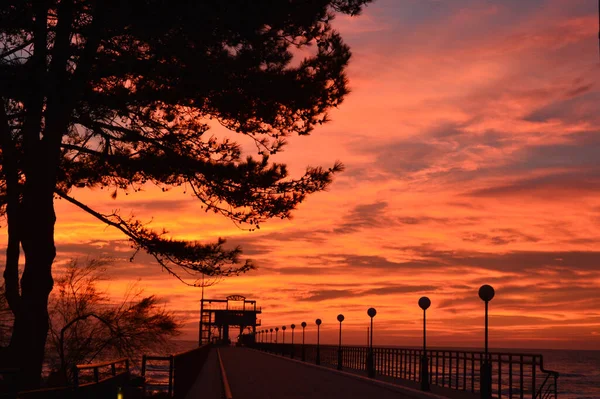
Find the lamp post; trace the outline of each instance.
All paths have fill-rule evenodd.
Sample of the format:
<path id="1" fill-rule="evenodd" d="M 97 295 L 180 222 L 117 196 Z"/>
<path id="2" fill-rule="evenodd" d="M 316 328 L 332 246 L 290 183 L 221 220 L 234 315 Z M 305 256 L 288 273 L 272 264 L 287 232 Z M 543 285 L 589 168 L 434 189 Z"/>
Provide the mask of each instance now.
<path id="1" fill-rule="evenodd" d="M 338 370 L 342 370 L 342 364 L 343 360 L 342 351 L 342 322 L 344 321 L 344 317 L 342 313 L 337 316 L 337 319 L 339 323 L 339 336 L 338 357 L 338 363 L 337 368 Z"/>
<path id="2" fill-rule="evenodd" d="M 488 303 L 493 299 L 495 292 L 492 286 L 488 285 L 482 285 L 479 290 L 479 298 L 485 302 L 485 357 L 481 369 L 481 386 L 480 391 L 481 395 L 481 399 L 491 399 L 492 373 L 492 366 L 489 360 L 488 345 Z"/>
<path id="3" fill-rule="evenodd" d="M 375 308 L 369 308 L 367 312 L 368 316 L 371 318 L 371 322 L 369 342 L 369 348 L 367 356 L 367 367 L 368 375 L 371 379 L 375 377 L 374 361 L 373 344 L 373 319 L 377 313 Z"/>
<path id="4" fill-rule="evenodd" d="M 291 342 L 292 346 L 291 355 L 292 360 L 294 357 L 295 348 L 294 347 L 294 334 L 295 324 L 291 324 L 292 333 Z"/>
<path id="5" fill-rule="evenodd" d="M 317 344 L 316 363 L 318 365 L 320 365 L 320 326 L 322 323 L 321 319 L 316 319 L 315 324 L 316 322 L 317 328 Z"/>
<path id="6" fill-rule="evenodd" d="M 279 327 L 276 327 L 275 330 L 276 335 L 275 336 L 275 344 L 279 343 L 278 342 L 278 335 Z"/>
<path id="7" fill-rule="evenodd" d="M 422 391 L 430 391 L 429 381 L 428 364 L 428 359 L 426 349 L 426 310 L 430 307 L 431 303 L 430 299 L 427 297 L 421 297 L 418 302 L 419 307 L 423 310 L 423 354 L 421 360 L 421 366 L 420 373 L 421 383 L 420 387 Z"/>
<path id="8" fill-rule="evenodd" d="M 283 336 L 283 344 L 285 344 L 285 336 L 286 326 L 282 326 Z"/>
<path id="9" fill-rule="evenodd" d="M 305 328 L 307 325 L 307 323 L 303 321 L 301 324 L 302 328 L 302 361 L 305 361 Z"/>
<path id="10" fill-rule="evenodd" d="M 282 326 L 283 343 L 281 353 L 283 357 L 285 354 L 285 334 L 286 326 Z"/>
<path id="11" fill-rule="evenodd" d="M 273 337 L 272 332 L 273 334 L 273 328 L 271 328 L 270 331 L 270 343 L 273 343 Z"/>

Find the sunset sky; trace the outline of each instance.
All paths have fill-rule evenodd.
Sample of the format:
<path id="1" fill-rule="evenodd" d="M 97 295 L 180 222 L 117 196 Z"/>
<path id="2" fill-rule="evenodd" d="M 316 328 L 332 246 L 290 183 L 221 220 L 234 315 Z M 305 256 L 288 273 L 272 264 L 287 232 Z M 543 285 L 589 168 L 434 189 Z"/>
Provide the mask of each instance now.
<path id="1" fill-rule="evenodd" d="M 352 93 L 331 115 L 332 122 L 316 129 L 310 137 L 291 137 L 287 148 L 273 160 L 288 163 L 293 176 L 299 177 L 307 165 L 329 167 L 338 159 L 347 166 L 328 191 L 310 196 L 289 220 L 273 220 L 253 232 L 241 230 L 224 217 L 204 213 L 191 195 L 179 189 L 164 193 L 149 186 L 141 193 L 121 194 L 114 201 L 106 190 L 76 191 L 74 197 L 104 213 L 119 209 L 125 214 L 132 212 L 158 229 L 165 227 L 173 237 L 210 242 L 223 236 L 231 246 L 240 245 L 259 268 L 243 276 L 226 279 L 206 289 L 206 297 L 220 299 L 235 293 L 257 300 L 262 309 L 262 328 L 309 322 L 307 341 L 315 341 L 315 318 L 322 318 L 323 343 L 337 342 L 337 314 L 344 313 L 345 343 L 365 344 L 369 306 L 377 308 L 374 344 L 409 346 L 420 344 L 422 314 L 416 303 L 425 294 L 433 303 L 428 313 L 429 345 L 479 347 L 483 344 L 483 304 L 476 294 L 481 284 L 493 284 L 497 294 L 490 305 L 491 348 L 600 348 L 600 104 L 597 3 L 590 0 L 376 0 L 359 18 L 338 17 L 333 24 L 354 51 L 348 73 Z M 132 249 L 119 231 L 108 228 L 66 202 L 57 200 L 57 271 L 70 257 L 103 256 L 115 258 L 105 287 L 116 300 L 137 279 L 146 292 L 158 294 L 186 322 L 182 339 L 197 339 L 200 289 L 185 286 L 165 273 L 149 256 L 140 254 L 131 262 Z M 254 156 L 252 143 L 240 136 L 239 142 Z M 214 134 L 228 134 L 215 127 Z"/>

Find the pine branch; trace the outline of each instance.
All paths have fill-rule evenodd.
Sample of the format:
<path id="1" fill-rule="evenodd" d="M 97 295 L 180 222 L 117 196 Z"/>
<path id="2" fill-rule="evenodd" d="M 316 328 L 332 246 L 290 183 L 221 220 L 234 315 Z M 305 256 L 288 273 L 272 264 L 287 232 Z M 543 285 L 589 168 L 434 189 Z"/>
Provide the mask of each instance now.
<path id="1" fill-rule="evenodd" d="M 131 241 L 136 251 L 143 250 L 154 257 L 157 262 L 169 273 L 187 285 L 197 287 L 202 285 L 197 283 L 202 274 L 210 276 L 217 275 L 225 276 L 238 275 L 254 268 L 249 260 L 239 267 L 232 266 L 238 264 L 241 251 L 239 247 L 232 250 L 226 250 L 222 247 L 226 240 L 220 239 L 215 244 L 203 244 L 162 238 L 160 234 L 145 228 L 141 222 L 134 220 L 124 220 L 117 214 L 105 215 L 96 211 L 60 190 L 55 190 L 57 195 L 90 214 L 109 226 L 115 227 L 125 234 Z M 194 273 L 198 276 L 194 283 L 187 283 L 173 267 L 178 267 L 185 271 Z"/>

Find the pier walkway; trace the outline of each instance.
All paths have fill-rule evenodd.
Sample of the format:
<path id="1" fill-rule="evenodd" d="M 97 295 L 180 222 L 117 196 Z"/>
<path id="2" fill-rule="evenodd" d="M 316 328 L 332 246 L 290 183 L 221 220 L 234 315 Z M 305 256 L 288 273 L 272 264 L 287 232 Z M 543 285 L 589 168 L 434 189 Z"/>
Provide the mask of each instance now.
<path id="1" fill-rule="evenodd" d="M 382 381 L 370 379 L 356 374 L 338 371 L 333 369 L 261 352 L 252 349 L 236 347 L 212 348 L 208 359 L 196 383 L 186 398 L 203 398 L 218 399 L 223 395 L 221 376 L 221 362 L 232 399 L 278 399 L 285 398 L 296 399 L 367 398 L 390 399 L 445 399 L 446 396 L 428 393 Z M 219 362 L 217 351 L 220 355 L 222 361 Z"/>

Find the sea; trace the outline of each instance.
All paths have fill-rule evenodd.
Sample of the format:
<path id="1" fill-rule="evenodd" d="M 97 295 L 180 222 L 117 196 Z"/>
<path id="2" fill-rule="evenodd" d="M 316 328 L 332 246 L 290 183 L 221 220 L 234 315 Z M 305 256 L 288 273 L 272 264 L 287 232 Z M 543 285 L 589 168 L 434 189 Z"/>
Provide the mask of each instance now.
<path id="1" fill-rule="evenodd" d="M 526 350 L 530 353 L 539 353 L 543 355 L 544 361 L 544 366 L 546 369 L 556 371 L 560 373 L 558 381 L 558 399 L 600 399 L 600 351 L 572 350 Z"/>

